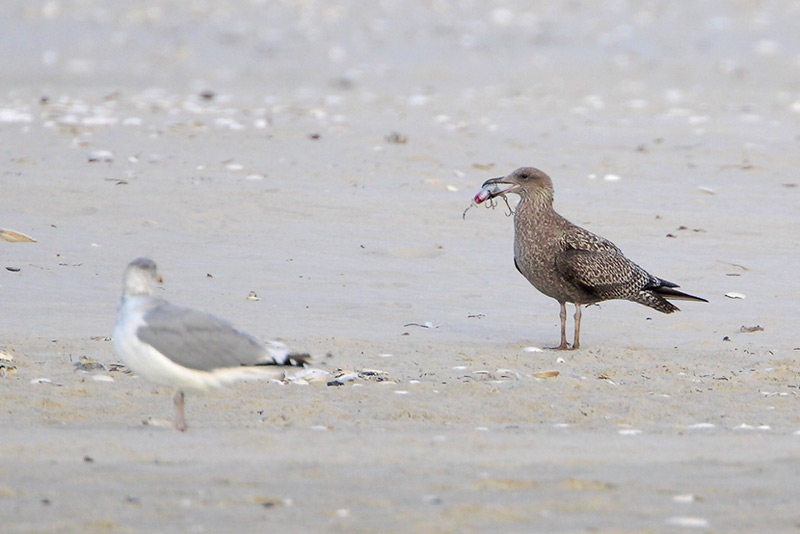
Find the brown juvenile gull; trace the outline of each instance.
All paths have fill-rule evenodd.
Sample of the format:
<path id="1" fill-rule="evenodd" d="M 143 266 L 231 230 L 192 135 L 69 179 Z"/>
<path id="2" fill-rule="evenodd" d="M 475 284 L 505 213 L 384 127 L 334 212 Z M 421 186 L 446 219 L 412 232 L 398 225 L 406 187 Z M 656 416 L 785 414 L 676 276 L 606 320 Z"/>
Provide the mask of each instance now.
<path id="1" fill-rule="evenodd" d="M 708 301 L 676 290 L 678 285 L 651 275 L 626 257 L 613 243 L 570 222 L 555 212 L 552 205 L 554 192 L 551 178 L 540 170 L 530 167 L 522 167 L 503 177 L 487 180 L 475 200 L 479 202 L 510 193 L 519 194 L 520 200 L 514 211 L 515 236 L 514 247 L 514 259 L 517 270 L 537 289 L 560 303 L 561 343 L 556 349 L 580 348 L 581 306 L 613 299 L 624 299 L 639 303 L 667 314 L 680 310 L 666 299 Z M 574 304 L 576 308 L 574 338 L 571 348 L 566 341 L 566 302 Z"/>
<path id="2" fill-rule="evenodd" d="M 234 329 L 230 323 L 209 314 L 177 306 L 153 295 L 157 283 L 161 281 L 155 262 L 146 258 L 137 258 L 128 265 L 123 275 L 123 292 L 113 334 L 114 346 L 126 365 L 138 375 L 155 384 L 176 388 L 174 426 L 182 432 L 187 428 L 184 412 L 184 391 L 201 392 L 246 379 L 284 379 L 283 366 L 304 366 L 307 355 L 290 355 L 282 344 L 272 342 L 273 347 L 265 345 L 249 335 Z"/>

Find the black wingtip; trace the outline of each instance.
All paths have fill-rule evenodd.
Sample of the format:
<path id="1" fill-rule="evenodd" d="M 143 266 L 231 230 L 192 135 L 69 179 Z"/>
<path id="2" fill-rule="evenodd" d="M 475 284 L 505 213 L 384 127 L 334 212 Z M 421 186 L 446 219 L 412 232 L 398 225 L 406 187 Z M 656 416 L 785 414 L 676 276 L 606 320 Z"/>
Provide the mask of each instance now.
<path id="1" fill-rule="evenodd" d="M 271 358 L 269 360 L 256 364 L 256 366 L 285 366 L 304 367 L 312 358 L 309 353 L 290 353 L 281 361 L 277 361 Z"/>
<path id="2" fill-rule="evenodd" d="M 706 299 L 685 293 L 672 288 L 677 286 L 663 286 L 652 289 L 656 293 L 667 299 L 696 301 L 701 302 L 709 302 Z"/>
<path id="3" fill-rule="evenodd" d="M 286 363 L 289 365 L 299 367 L 303 367 L 308 363 L 312 356 L 308 353 L 291 353 L 287 356 Z"/>

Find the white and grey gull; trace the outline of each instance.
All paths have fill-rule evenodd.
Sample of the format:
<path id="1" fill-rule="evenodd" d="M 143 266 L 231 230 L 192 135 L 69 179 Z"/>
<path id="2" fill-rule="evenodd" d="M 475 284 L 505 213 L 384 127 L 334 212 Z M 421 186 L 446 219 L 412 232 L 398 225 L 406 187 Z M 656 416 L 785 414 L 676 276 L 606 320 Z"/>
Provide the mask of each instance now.
<path id="1" fill-rule="evenodd" d="M 174 305 L 153 294 L 161 278 L 153 261 L 146 258 L 137 258 L 128 265 L 123 276 L 123 290 L 113 335 L 115 349 L 126 365 L 136 374 L 157 385 L 171 387 L 177 390 L 174 397 L 175 411 L 174 426 L 182 432 L 187 428 L 184 410 L 184 392 L 202 392 L 221 387 L 240 380 L 255 379 L 281 380 L 285 376 L 284 367 L 305 365 L 308 355 L 290 354 L 283 345 L 271 342 L 271 346 L 260 342 L 253 337 L 236 329 L 228 322 L 210 314 Z"/>

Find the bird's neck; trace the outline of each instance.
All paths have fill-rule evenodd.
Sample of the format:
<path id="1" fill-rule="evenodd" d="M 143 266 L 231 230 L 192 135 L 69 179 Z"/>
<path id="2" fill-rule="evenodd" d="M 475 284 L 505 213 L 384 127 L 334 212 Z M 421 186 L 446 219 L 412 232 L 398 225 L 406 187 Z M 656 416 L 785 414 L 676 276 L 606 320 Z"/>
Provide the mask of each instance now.
<path id="1" fill-rule="evenodd" d="M 557 215 L 553 209 L 553 196 L 543 193 L 541 194 L 531 194 L 521 195 L 521 199 L 516 208 L 515 213 L 515 218 L 519 218 L 522 220 L 531 220 L 534 225 L 538 221 L 545 220 Z"/>

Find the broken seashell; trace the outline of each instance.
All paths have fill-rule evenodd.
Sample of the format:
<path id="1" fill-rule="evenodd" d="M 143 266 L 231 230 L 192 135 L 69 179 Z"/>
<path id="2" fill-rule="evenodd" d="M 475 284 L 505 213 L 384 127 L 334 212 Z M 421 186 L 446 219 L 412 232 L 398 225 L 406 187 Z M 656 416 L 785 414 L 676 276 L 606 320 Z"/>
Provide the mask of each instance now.
<path id="1" fill-rule="evenodd" d="M 10 363 L 0 363 L 0 377 L 6 377 L 9 373 L 13 373 L 17 371 L 17 367 L 14 365 Z"/>
<path id="2" fill-rule="evenodd" d="M 703 518 L 693 517 L 672 517 L 667 519 L 666 523 L 670 525 L 683 527 L 694 528 L 705 528 L 709 526 L 709 521 Z"/>
<path id="3" fill-rule="evenodd" d="M 327 378 L 330 374 L 330 373 L 324 370 L 315 368 L 303 368 L 297 372 L 286 376 L 287 380 L 292 382 L 301 380 L 308 381 L 320 381 Z"/>
<path id="4" fill-rule="evenodd" d="M 423 328 L 432 329 L 440 328 L 441 324 L 435 324 L 429 321 L 427 321 L 423 323 L 408 323 L 404 325 L 404 327 L 415 326 Z"/>
<path id="5" fill-rule="evenodd" d="M 327 382 L 327 386 L 341 386 L 348 382 L 356 380 L 359 376 L 357 371 L 346 371 L 340 370 L 335 373 L 334 379 Z"/>
<path id="6" fill-rule="evenodd" d="M 555 377 L 559 375 L 561 373 L 558 371 L 544 371 L 546 372 L 541 372 L 535 373 L 532 375 L 534 378 L 543 379 Z"/>
<path id="7" fill-rule="evenodd" d="M 689 426 L 688 428 L 693 429 L 706 429 L 715 428 L 716 426 L 715 424 L 711 423 L 697 423 Z"/>
<path id="8" fill-rule="evenodd" d="M 80 361 L 74 363 L 76 372 L 77 370 L 84 371 L 105 370 L 105 367 L 100 363 L 89 358 L 85 356 L 81 356 Z"/>
<path id="9" fill-rule="evenodd" d="M 19 242 L 37 242 L 37 240 L 25 234 L 11 230 L 5 229 L 0 229 L 0 239 L 5 241 L 14 243 Z"/>
<path id="10" fill-rule="evenodd" d="M 151 426 L 165 428 L 172 428 L 173 426 L 172 422 L 168 420 L 157 418 L 149 417 L 143 421 L 142 419 L 142 424 L 146 426 Z"/>
<path id="11" fill-rule="evenodd" d="M 92 375 L 92 379 L 96 381 L 105 382 L 114 382 L 114 378 L 108 375 Z"/>
<path id="12" fill-rule="evenodd" d="M 730 292 L 725 294 L 725 297 L 732 299 L 745 299 L 746 297 L 744 294 L 736 292 Z"/>

